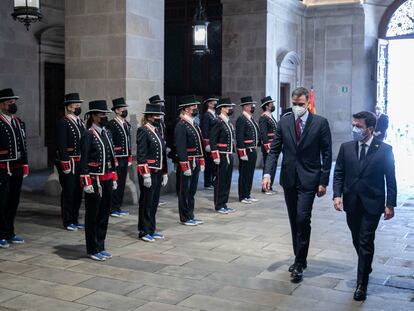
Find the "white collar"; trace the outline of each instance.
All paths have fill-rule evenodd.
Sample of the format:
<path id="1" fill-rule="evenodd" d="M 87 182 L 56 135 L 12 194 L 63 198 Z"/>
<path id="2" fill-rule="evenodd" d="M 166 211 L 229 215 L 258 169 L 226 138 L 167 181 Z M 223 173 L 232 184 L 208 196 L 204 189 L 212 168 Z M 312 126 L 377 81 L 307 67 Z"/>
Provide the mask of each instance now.
<path id="1" fill-rule="evenodd" d="M 249 120 L 251 120 L 252 116 L 248 113 L 245 111 L 243 111 L 243 115 Z"/>
<path id="2" fill-rule="evenodd" d="M 67 117 L 75 122 L 76 122 L 80 119 L 79 117 L 74 115 L 75 114 L 67 113 L 66 116 Z"/>
<path id="3" fill-rule="evenodd" d="M 302 123 L 306 123 L 307 120 L 309 116 L 309 110 L 306 110 L 305 114 L 299 118 L 302 120 Z M 297 118 L 294 119 L 297 120 Z"/>
<path id="4" fill-rule="evenodd" d="M 100 127 L 94 123 L 92 124 L 92 128 L 96 130 L 99 134 L 103 134 L 102 133 L 103 128 Z"/>
<path id="5" fill-rule="evenodd" d="M 185 114 L 181 117 L 193 125 L 194 123 L 194 122 L 193 118 Z"/>
<path id="6" fill-rule="evenodd" d="M 270 119 L 272 116 L 271 112 L 267 111 L 264 111 L 263 114 L 264 115 L 269 117 Z"/>
<path id="7" fill-rule="evenodd" d="M 13 117 L 6 114 L 2 113 L 1 113 L 2 116 L 6 118 L 6 120 L 8 120 L 11 124 L 12 118 Z"/>
<path id="8" fill-rule="evenodd" d="M 212 109 L 210 109 L 206 110 L 214 116 L 216 116 L 215 111 Z"/>
<path id="9" fill-rule="evenodd" d="M 372 134 L 371 137 L 368 141 L 364 143 L 360 141 L 359 142 L 359 147 L 363 146 L 361 145 L 364 144 L 368 147 L 368 150 L 373 140 L 374 136 Z"/>
<path id="10" fill-rule="evenodd" d="M 220 117 L 221 119 L 226 122 L 229 122 L 229 117 L 225 115 L 222 113 L 221 112 Z"/>
<path id="11" fill-rule="evenodd" d="M 118 122 L 120 122 L 122 124 L 126 122 L 124 118 L 123 120 L 123 118 L 118 116 L 117 114 L 115 117 L 116 120 L 117 118 Z"/>

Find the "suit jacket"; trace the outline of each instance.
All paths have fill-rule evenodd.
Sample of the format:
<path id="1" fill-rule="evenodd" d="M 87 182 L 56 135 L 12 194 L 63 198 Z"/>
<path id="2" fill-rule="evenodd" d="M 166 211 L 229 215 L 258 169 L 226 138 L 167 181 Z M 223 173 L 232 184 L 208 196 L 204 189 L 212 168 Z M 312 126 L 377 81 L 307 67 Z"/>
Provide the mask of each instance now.
<path id="1" fill-rule="evenodd" d="M 265 153 L 270 147 L 276 132 L 277 126 L 277 121 L 272 117 L 267 116 L 269 115 L 263 114 L 262 114 L 259 119 L 260 140 L 261 142 L 262 148 L 262 152 Z"/>
<path id="2" fill-rule="evenodd" d="M 158 128 L 153 126 L 146 124 L 137 129 L 136 141 L 137 143 L 137 157 L 138 172 L 142 175 L 146 173 L 149 173 L 149 169 L 157 170 L 161 170 L 165 173 L 167 173 L 167 169 L 166 148 L 165 142 Z"/>
<path id="3" fill-rule="evenodd" d="M 378 119 L 377 117 L 377 122 L 375 130 L 375 132 L 380 132 L 382 133 L 378 136 L 376 138 L 380 140 L 384 140 L 386 135 L 386 132 L 388 128 L 389 123 L 389 119 L 387 115 L 383 114 L 382 113 Z"/>
<path id="4" fill-rule="evenodd" d="M 56 132 L 57 159 L 59 161 L 69 161 L 71 157 L 79 157 L 81 153 L 80 146 L 80 141 L 83 134 L 85 130 L 85 127 L 82 121 L 81 121 L 80 127 L 70 116 L 66 116 L 57 121 Z"/>
<path id="5" fill-rule="evenodd" d="M 394 158 L 391 146 L 374 138 L 368 150 L 366 159 L 361 168 L 359 164 L 358 142 L 353 141 L 345 143 L 341 145 L 335 168 L 333 185 L 334 197 L 343 197 L 344 211 L 351 211 L 357 207 L 357 199 L 359 197 L 365 210 L 369 213 L 375 215 L 383 213 L 385 205 L 393 207 L 396 206 L 397 188 L 396 184 Z"/>
<path id="6" fill-rule="evenodd" d="M 253 118 L 253 115 L 249 120 L 243 113 L 237 118 L 236 125 L 236 143 L 237 149 L 244 150 L 250 148 L 254 148 L 254 149 L 258 146 L 259 142 L 259 128 L 257 124 Z"/>
<path id="7" fill-rule="evenodd" d="M 230 122 L 225 121 L 219 116 L 211 131 L 210 142 L 211 150 L 212 154 L 217 152 L 221 154 L 231 154 L 234 152 L 235 134 L 233 126 Z"/>
<path id="8" fill-rule="evenodd" d="M 0 162 L 6 162 L 19 160 L 21 164 L 27 164 L 28 162 L 27 156 L 26 133 L 25 123 L 18 118 L 19 117 L 12 116 L 15 126 L 7 120 L 4 116 L 0 114 Z"/>
<path id="9" fill-rule="evenodd" d="M 131 156 L 131 126 L 126 120 L 124 124 L 118 119 L 114 119 L 110 121 L 107 126 L 107 129 L 111 132 L 114 145 L 114 151 L 116 157 L 126 157 Z"/>
<path id="10" fill-rule="evenodd" d="M 310 112 L 298 145 L 296 142 L 295 119 L 293 113 L 282 117 L 278 125 L 268 156 L 265 167 L 264 174 L 271 174 L 272 168 L 275 162 L 277 163 L 280 153 L 283 152 L 283 157 L 280 178 L 280 183 L 282 187 L 287 188 L 297 186 L 297 177 L 303 188 L 311 190 L 316 188 L 320 185 L 328 186 L 329 182 L 329 178 L 332 161 L 331 134 L 328 122 L 324 117 L 311 114 Z"/>

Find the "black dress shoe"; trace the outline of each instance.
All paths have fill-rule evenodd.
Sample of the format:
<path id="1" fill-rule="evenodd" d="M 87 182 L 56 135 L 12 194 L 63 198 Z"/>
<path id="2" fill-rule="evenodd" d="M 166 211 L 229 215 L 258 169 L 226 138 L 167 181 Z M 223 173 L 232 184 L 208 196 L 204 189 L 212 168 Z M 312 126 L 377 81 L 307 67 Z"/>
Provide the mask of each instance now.
<path id="1" fill-rule="evenodd" d="M 303 266 L 300 264 L 296 264 L 296 265 L 291 274 L 291 281 L 294 283 L 298 283 L 302 281 L 303 279 Z"/>
<path id="2" fill-rule="evenodd" d="M 292 263 L 294 264 L 290 265 L 288 270 L 289 272 L 293 272 L 293 271 L 295 268 L 297 264 L 298 263 Z"/>
<path id="3" fill-rule="evenodd" d="M 362 301 L 366 300 L 367 292 L 367 286 L 365 286 L 361 284 L 359 284 L 356 289 L 354 293 L 353 299 L 357 301 Z"/>

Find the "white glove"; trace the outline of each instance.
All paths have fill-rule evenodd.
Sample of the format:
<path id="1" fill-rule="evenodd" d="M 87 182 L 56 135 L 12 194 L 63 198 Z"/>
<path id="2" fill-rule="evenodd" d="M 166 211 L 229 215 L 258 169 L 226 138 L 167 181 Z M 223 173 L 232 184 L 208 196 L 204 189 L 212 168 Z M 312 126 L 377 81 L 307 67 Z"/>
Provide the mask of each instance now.
<path id="1" fill-rule="evenodd" d="M 85 193 L 89 194 L 93 194 L 94 192 L 94 187 L 91 185 L 87 185 L 86 187 L 85 185 L 83 189 Z"/>
<path id="2" fill-rule="evenodd" d="M 165 187 L 167 185 L 168 181 L 168 175 L 166 174 L 165 173 L 162 177 L 162 184 L 161 182 L 162 187 Z"/>
<path id="3" fill-rule="evenodd" d="M 27 174 L 25 174 L 24 173 L 23 178 L 25 178 L 29 175 Z"/>
<path id="4" fill-rule="evenodd" d="M 70 169 L 68 170 L 64 170 L 63 172 L 64 174 L 68 174 L 72 172 L 71 171 Z"/>
<path id="5" fill-rule="evenodd" d="M 203 172 L 205 171 L 205 165 L 200 165 L 200 171 Z"/>
<path id="6" fill-rule="evenodd" d="M 143 183 L 144 187 L 149 188 L 153 185 L 152 184 L 151 175 L 149 174 L 144 174 L 143 177 Z"/>
<path id="7" fill-rule="evenodd" d="M 113 185 L 112 189 L 115 190 L 117 190 L 118 186 L 118 185 L 117 181 L 113 181 Z"/>
<path id="8" fill-rule="evenodd" d="M 205 148 L 206 153 L 207 152 L 211 152 L 211 149 L 210 145 L 207 145 Z"/>
<path id="9" fill-rule="evenodd" d="M 241 156 L 240 159 L 243 161 L 248 161 L 248 157 L 246 154 L 245 156 Z"/>
<path id="10" fill-rule="evenodd" d="M 213 160 L 216 165 L 219 165 L 220 163 L 220 158 L 215 159 Z"/>
<path id="11" fill-rule="evenodd" d="M 192 175 L 191 169 L 189 169 L 183 172 L 184 176 L 188 176 L 187 177 Z"/>

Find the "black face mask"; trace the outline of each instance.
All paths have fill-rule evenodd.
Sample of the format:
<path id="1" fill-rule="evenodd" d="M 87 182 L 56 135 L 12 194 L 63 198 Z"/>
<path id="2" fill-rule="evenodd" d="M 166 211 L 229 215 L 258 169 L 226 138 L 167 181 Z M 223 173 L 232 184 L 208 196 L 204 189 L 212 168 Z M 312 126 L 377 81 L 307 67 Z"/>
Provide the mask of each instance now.
<path id="1" fill-rule="evenodd" d="M 73 115 L 79 116 L 81 114 L 82 110 L 79 106 L 77 109 L 76 107 L 73 113 L 75 114 Z"/>
<path id="2" fill-rule="evenodd" d="M 253 105 L 250 110 L 251 113 L 253 114 L 255 112 L 255 108 Z"/>
<path id="3" fill-rule="evenodd" d="M 228 111 L 227 115 L 229 116 L 233 115 L 234 110 L 232 109 Z"/>
<path id="4" fill-rule="evenodd" d="M 119 115 L 123 118 L 126 118 L 128 115 L 128 111 L 126 110 L 125 111 L 121 111 L 123 112 Z"/>
<path id="5" fill-rule="evenodd" d="M 101 127 L 105 127 L 107 125 L 108 121 L 108 117 L 101 117 L 99 123 L 99 124 Z"/>
<path id="6" fill-rule="evenodd" d="M 271 112 L 274 112 L 276 107 L 274 106 L 271 107 Z"/>
<path id="7" fill-rule="evenodd" d="M 10 104 L 8 107 L 8 112 L 11 114 L 16 114 L 18 109 L 16 104 Z"/>
<path id="8" fill-rule="evenodd" d="M 160 127 L 161 121 L 160 119 L 154 119 L 153 123 L 151 124 L 156 127 Z"/>
<path id="9" fill-rule="evenodd" d="M 192 117 L 196 117 L 199 113 L 199 112 L 198 108 L 194 109 L 192 111 Z"/>

